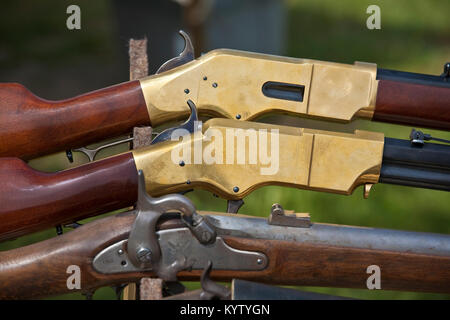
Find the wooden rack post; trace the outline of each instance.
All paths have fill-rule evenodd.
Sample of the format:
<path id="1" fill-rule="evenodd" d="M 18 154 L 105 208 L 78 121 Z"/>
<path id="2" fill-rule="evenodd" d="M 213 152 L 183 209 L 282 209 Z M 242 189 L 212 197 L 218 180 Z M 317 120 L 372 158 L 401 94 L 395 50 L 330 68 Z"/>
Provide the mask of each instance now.
<path id="1" fill-rule="evenodd" d="M 162 298 L 162 291 L 163 283 L 162 279 L 142 278 L 138 286 L 134 283 L 130 283 L 124 288 L 123 295 L 123 300 L 134 300 L 138 299 L 143 300 L 154 300 Z M 129 42 L 130 79 L 131 80 L 136 80 L 144 77 L 148 75 L 147 41 L 147 39 L 138 40 L 130 39 Z M 133 131 L 133 149 L 135 149 L 150 145 L 152 134 L 152 127 L 135 127 Z M 139 295 L 137 291 L 139 288 Z"/>

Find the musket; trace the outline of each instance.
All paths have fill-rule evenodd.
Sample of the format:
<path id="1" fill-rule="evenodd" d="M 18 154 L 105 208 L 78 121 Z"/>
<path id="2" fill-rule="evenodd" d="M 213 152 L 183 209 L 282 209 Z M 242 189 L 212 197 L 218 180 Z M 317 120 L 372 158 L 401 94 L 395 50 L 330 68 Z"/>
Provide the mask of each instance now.
<path id="1" fill-rule="evenodd" d="M 60 101 L 49 101 L 37 97 L 20 84 L 8 83 L 0 85 L 0 156 L 27 159 L 59 151 L 82 147 L 92 143 L 131 132 L 134 126 L 149 125 L 153 127 L 187 117 L 190 111 L 186 104 L 187 99 L 195 100 L 201 115 L 243 120 L 251 120 L 269 113 L 277 112 L 312 118 L 342 122 L 348 122 L 358 118 L 378 121 L 450 130 L 450 86 L 449 77 L 450 63 L 445 64 L 444 73 L 440 76 L 403 72 L 377 68 L 376 64 L 356 62 L 352 65 L 306 59 L 299 59 L 232 50 L 214 50 L 195 59 L 191 42 L 185 33 L 181 32 L 186 42 L 185 48 L 180 56 L 166 62 L 156 74 L 142 79 L 123 83 Z"/>
<path id="2" fill-rule="evenodd" d="M 79 219 L 131 206 L 137 201 L 138 169 L 144 172 L 147 191 L 154 196 L 200 188 L 205 189 L 229 201 L 228 212 L 237 212 L 245 196 L 255 189 L 265 185 L 276 185 L 348 195 L 357 187 L 363 185 L 364 196 L 367 197 L 372 186 L 378 182 L 450 191 L 450 145 L 425 142 L 425 136 L 429 139 L 434 138 L 415 131 L 411 140 L 386 138 L 380 133 L 356 130 L 353 134 L 332 132 L 226 119 L 211 119 L 204 123 L 201 130 L 149 146 L 66 170 L 54 173 L 44 173 L 33 169 L 18 158 L 0 158 L 0 239 L 3 240 L 67 223 L 71 223 Z M 209 153 L 213 159 L 202 158 Z M 260 157 L 265 154 L 269 157 Z"/>
<path id="3" fill-rule="evenodd" d="M 206 212 L 198 213 L 187 198 L 178 194 L 167 195 L 160 198 L 152 198 L 145 193 L 143 174 L 141 175 L 138 201 L 135 210 L 96 220 L 60 236 L 13 250 L 0 252 L 0 299 L 19 299 L 44 297 L 78 291 L 89 293 L 100 287 L 116 285 L 138 281 L 141 277 L 157 277 L 167 281 L 198 281 L 204 269 L 213 266 L 209 276 L 215 281 L 247 280 L 276 285 L 297 285 L 360 288 L 368 288 L 368 284 L 376 284 L 385 290 L 393 290 L 450 293 L 450 235 L 312 223 L 300 214 L 287 214 L 274 205 L 269 219 L 241 215 Z M 378 267 L 378 280 L 369 279 L 375 272 L 370 268 Z"/>

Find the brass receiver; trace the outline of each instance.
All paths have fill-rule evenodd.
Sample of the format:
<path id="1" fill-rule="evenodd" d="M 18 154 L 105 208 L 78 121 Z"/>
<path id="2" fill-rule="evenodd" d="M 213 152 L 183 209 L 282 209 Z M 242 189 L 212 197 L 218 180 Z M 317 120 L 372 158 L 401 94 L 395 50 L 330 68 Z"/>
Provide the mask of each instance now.
<path id="1" fill-rule="evenodd" d="M 197 187 L 211 191 L 227 199 L 240 199 L 256 188 L 266 185 L 282 185 L 312 190 L 317 190 L 342 194 L 351 194 L 356 187 L 363 184 L 371 185 L 378 182 L 383 154 L 384 134 L 357 130 L 353 134 L 324 131 L 226 119 L 212 119 L 204 123 L 202 129 L 190 134 L 182 135 L 174 141 L 170 140 L 145 148 L 133 150 L 136 167 L 144 171 L 147 191 L 152 195 L 157 195 L 181 191 Z"/>

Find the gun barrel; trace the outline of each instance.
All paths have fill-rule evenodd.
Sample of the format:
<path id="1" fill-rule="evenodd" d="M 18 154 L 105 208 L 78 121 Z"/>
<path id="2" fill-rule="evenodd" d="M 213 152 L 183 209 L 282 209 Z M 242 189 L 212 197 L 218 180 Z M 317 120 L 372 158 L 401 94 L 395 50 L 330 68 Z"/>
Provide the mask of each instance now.
<path id="1" fill-rule="evenodd" d="M 387 69 L 377 68 L 377 80 L 386 80 L 412 83 L 430 86 L 436 86 L 441 87 L 450 88 L 450 82 L 443 76 L 424 74 L 408 72 Z"/>
<path id="2" fill-rule="evenodd" d="M 385 138 L 382 167 L 380 174 L 380 182 L 385 183 L 409 186 L 450 191 L 450 146 L 441 144 L 431 143 L 426 143 L 421 146 L 412 145 L 410 141 L 390 138 Z"/>

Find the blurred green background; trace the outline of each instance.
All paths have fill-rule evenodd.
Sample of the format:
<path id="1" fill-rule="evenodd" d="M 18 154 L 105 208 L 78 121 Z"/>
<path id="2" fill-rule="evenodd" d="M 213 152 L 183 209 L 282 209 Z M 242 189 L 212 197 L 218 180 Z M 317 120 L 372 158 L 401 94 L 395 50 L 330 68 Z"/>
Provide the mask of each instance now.
<path id="1" fill-rule="evenodd" d="M 49 99 L 64 98 L 128 80 L 127 42 L 129 37 L 142 38 L 145 34 L 149 40 L 149 57 L 152 70 L 175 53 L 179 45 L 173 45 L 177 29 L 184 28 L 202 38 L 196 42 L 206 51 L 221 45 L 246 50 L 250 50 L 230 41 L 243 36 L 226 27 L 221 29 L 217 17 L 233 16 L 232 24 L 235 29 L 255 30 L 262 51 L 290 56 L 348 63 L 363 61 L 377 63 L 378 67 L 421 73 L 440 74 L 444 63 L 450 60 L 450 0 L 407 0 L 385 1 L 381 0 L 335 1 L 330 0 L 248 1 L 215 1 L 203 21 L 203 29 L 186 19 L 186 10 L 173 1 L 48 1 L 8 1 L 2 1 L 0 25 L 0 82 L 21 82 L 37 95 Z M 297 212 L 310 212 L 313 222 L 330 223 L 450 234 L 450 196 L 445 192 L 379 184 L 374 187 L 368 199 L 363 200 L 361 187 L 350 196 L 345 196 L 279 187 L 263 187 L 247 197 L 240 213 L 268 217 L 272 203 L 277 202 Z M 345 131 L 351 131 L 356 128 L 384 132 L 386 136 L 407 139 L 412 128 L 358 121 L 345 125 L 278 116 L 261 119 L 267 122 L 281 121 L 288 125 Z M 308 288 L 308 290 L 365 299 L 449 299 L 447 295 L 327 288 Z M 57 171 L 86 162 L 83 155 L 75 154 L 76 163 L 70 164 L 62 153 L 30 161 L 32 167 L 46 171 Z M 196 191 L 188 194 L 200 210 L 226 211 L 226 202 L 203 191 Z M 11 241 L 0 243 L 0 250 L 7 250 L 55 236 L 55 230 L 49 230 Z M 79 4 L 82 12 L 82 30 L 70 31 L 65 27 L 66 9 L 69 4 Z M 366 8 L 373 3 L 381 8 L 381 30 L 367 30 L 366 25 Z M 257 13 L 256 8 L 264 6 L 277 15 L 268 20 L 252 19 Z M 96 292 L 93 299 L 112 299 L 116 296 L 111 288 L 102 288 Z M 274 30 L 279 30 L 272 36 L 277 47 L 264 46 L 264 36 Z M 427 133 L 450 140 L 450 133 L 424 129 Z M 57 299 L 83 299 L 81 294 L 68 294 Z M 104 153 L 101 157 L 125 150 L 123 146 Z M 188 284 L 193 288 L 199 284 Z"/>

